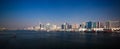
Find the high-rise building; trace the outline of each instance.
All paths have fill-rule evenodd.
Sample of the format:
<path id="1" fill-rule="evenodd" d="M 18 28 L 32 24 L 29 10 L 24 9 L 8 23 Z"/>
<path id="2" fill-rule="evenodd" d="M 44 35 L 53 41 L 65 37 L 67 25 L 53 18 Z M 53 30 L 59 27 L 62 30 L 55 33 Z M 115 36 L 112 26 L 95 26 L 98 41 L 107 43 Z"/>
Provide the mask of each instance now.
<path id="1" fill-rule="evenodd" d="M 96 22 L 96 28 L 104 28 L 104 24 L 101 22 Z M 94 23 L 93 24 L 94 26 Z"/>
<path id="2" fill-rule="evenodd" d="M 68 29 L 72 29 L 72 25 L 68 24 Z"/>
<path id="3" fill-rule="evenodd" d="M 105 23 L 105 28 L 108 29 L 110 28 L 110 22 L 108 21 L 106 22 Z"/>
<path id="4" fill-rule="evenodd" d="M 100 28 L 100 22 L 96 22 L 96 28 Z"/>
<path id="5" fill-rule="evenodd" d="M 95 22 L 93 22 L 93 24 L 92 28 L 97 28 L 97 23 Z"/>
<path id="6" fill-rule="evenodd" d="M 40 31 L 42 27 L 42 24 L 40 24 Z"/>
<path id="7" fill-rule="evenodd" d="M 61 29 L 66 30 L 67 28 L 67 23 L 65 23 L 61 25 Z"/>
<path id="8" fill-rule="evenodd" d="M 56 29 L 57 31 L 57 25 L 52 25 L 50 29 L 55 31 Z"/>
<path id="9" fill-rule="evenodd" d="M 51 25 L 52 24 L 48 23 L 44 26 L 47 28 L 45 29 L 49 31 L 51 26 Z"/>
<path id="10" fill-rule="evenodd" d="M 90 21 L 88 22 L 86 22 L 86 27 L 87 29 L 91 29 L 92 27 L 92 22 Z"/>
<path id="11" fill-rule="evenodd" d="M 86 28 L 86 22 L 83 22 L 82 25 L 81 23 L 79 27 L 82 28 Z"/>
<path id="12" fill-rule="evenodd" d="M 80 24 L 79 28 L 82 28 L 82 24 Z"/>
<path id="13" fill-rule="evenodd" d="M 61 29 L 65 30 L 70 29 L 71 29 L 71 25 L 67 24 L 69 23 L 65 23 L 61 25 Z"/>
<path id="14" fill-rule="evenodd" d="M 79 25 L 77 24 L 73 24 L 72 27 L 72 29 L 79 29 Z"/>
<path id="15" fill-rule="evenodd" d="M 63 23 L 61 26 L 61 29 L 65 29 L 65 25 Z"/>
<path id="16" fill-rule="evenodd" d="M 106 24 L 106 28 L 120 28 L 120 21 L 107 21 Z"/>

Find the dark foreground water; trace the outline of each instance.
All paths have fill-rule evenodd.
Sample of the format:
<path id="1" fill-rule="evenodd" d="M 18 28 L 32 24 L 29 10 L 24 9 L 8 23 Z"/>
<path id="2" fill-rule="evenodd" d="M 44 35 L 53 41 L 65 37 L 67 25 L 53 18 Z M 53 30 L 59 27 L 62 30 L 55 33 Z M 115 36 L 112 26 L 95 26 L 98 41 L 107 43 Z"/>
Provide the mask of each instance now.
<path id="1" fill-rule="evenodd" d="M 108 33 L 91 33 L 93 32 L 89 33 L 75 32 L 44 32 L 28 31 L 4 31 L 0 32 L 0 49 L 111 49 L 111 48 L 115 49 L 119 49 L 120 47 L 120 34 L 116 33 L 118 34 Z"/>

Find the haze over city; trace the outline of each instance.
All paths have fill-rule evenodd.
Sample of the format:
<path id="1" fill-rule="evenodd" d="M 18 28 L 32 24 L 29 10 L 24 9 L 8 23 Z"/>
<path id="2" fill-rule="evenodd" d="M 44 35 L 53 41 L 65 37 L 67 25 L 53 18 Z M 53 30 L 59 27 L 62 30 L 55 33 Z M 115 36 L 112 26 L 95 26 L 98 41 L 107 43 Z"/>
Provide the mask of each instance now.
<path id="1" fill-rule="evenodd" d="M 67 22 L 71 24 L 75 24 L 75 23 L 79 24 L 83 22 L 92 21 L 103 21 L 114 20 L 118 20 L 119 22 L 120 16 L 120 1 L 118 0 L 0 0 L 0 27 L 4 27 L 12 29 L 18 28 L 20 29 L 26 27 L 32 26 L 39 25 L 39 23 L 45 24 L 46 23 L 60 24 L 60 25 L 64 23 L 65 22 Z"/>

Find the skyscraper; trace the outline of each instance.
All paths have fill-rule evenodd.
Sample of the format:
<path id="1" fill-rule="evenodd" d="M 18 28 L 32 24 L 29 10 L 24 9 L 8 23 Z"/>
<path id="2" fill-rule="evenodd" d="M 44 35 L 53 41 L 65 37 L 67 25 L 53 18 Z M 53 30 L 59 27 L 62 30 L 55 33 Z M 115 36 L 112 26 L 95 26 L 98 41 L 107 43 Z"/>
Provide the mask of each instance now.
<path id="1" fill-rule="evenodd" d="M 93 22 L 93 26 L 91 27 L 96 28 L 97 27 L 97 23 L 95 22 Z"/>
<path id="2" fill-rule="evenodd" d="M 120 28 L 120 21 L 107 21 L 106 24 L 106 28 Z"/>
<path id="3" fill-rule="evenodd" d="M 42 27 L 42 24 L 40 24 L 40 31 Z"/>
<path id="4" fill-rule="evenodd" d="M 68 29 L 72 29 L 72 25 L 68 24 Z"/>
<path id="5" fill-rule="evenodd" d="M 65 23 L 61 25 L 61 29 L 66 30 L 72 27 L 68 25 L 70 24 L 67 23 Z"/>
<path id="6" fill-rule="evenodd" d="M 86 22 L 82 22 L 84 23 L 80 24 L 80 28 L 86 28 Z"/>
<path id="7" fill-rule="evenodd" d="M 91 29 L 92 27 L 92 22 L 90 21 L 85 23 L 87 24 L 86 25 L 87 29 Z"/>
<path id="8" fill-rule="evenodd" d="M 61 26 L 61 29 L 65 29 L 65 25 L 63 23 Z"/>

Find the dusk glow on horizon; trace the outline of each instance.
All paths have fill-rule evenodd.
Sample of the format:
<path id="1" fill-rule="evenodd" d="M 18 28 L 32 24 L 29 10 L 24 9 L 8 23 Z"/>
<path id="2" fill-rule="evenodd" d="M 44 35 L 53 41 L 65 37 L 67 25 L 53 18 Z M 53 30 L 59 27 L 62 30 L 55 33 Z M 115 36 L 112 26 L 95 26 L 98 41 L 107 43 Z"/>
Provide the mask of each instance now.
<path id="1" fill-rule="evenodd" d="M 58 24 L 64 24 L 62 23 L 67 22 L 71 24 L 77 24 L 75 23 L 79 24 L 83 22 L 92 21 L 102 21 L 115 20 L 120 21 L 120 1 L 118 0 L 0 0 L 0 27 L 15 28 L 22 28 L 32 26 L 39 25 L 39 23 L 45 24 L 49 22 L 49 23 Z"/>

